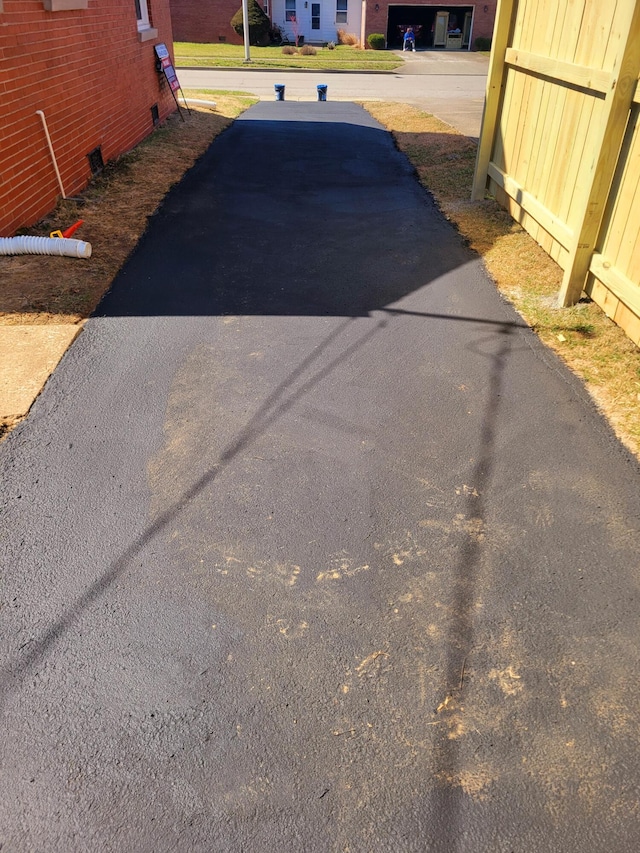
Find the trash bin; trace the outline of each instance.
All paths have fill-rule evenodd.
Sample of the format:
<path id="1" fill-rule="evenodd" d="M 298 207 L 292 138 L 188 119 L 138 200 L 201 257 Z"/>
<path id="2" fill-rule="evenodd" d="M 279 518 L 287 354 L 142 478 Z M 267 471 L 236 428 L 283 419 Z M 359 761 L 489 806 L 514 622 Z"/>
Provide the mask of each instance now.
<path id="1" fill-rule="evenodd" d="M 285 101 L 285 84 L 275 84 L 274 87 L 275 91 L 275 95 L 276 101 Z"/>
<path id="2" fill-rule="evenodd" d="M 317 87 L 317 101 L 326 101 L 327 97 L 327 84 L 318 84 Z"/>

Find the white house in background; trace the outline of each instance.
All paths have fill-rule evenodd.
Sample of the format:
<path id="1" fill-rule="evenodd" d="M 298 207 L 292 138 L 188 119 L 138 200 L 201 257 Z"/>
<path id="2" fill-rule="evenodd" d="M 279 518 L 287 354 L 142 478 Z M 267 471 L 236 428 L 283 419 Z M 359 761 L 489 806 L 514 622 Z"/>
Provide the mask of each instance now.
<path id="1" fill-rule="evenodd" d="M 294 19 L 300 35 L 304 36 L 305 43 L 338 41 L 337 30 L 343 30 L 359 39 L 361 35 L 362 0 L 300 0 L 272 0 L 264 6 L 271 18 L 272 23 L 278 25 L 291 41 L 295 40 Z"/>

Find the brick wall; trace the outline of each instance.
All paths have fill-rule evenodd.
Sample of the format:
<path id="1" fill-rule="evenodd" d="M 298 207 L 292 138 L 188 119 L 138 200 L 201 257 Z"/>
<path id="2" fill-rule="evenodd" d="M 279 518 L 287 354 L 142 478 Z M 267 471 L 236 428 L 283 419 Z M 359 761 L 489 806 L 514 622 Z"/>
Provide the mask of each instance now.
<path id="1" fill-rule="evenodd" d="M 242 39 L 233 29 L 230 25 L 230 20 L 242 6 L 242 0 L 170 0 L 172 21 L 174 37 L 175 41 L 203 43 L 216 43 L 222 41 L 234 44 L 242 44 Z"/>
<path id="2" fill-rule="evenodd" d="M 161 120 L 176 108 L 167 83 L 156 73 L 153 45 L 161 40 L 172 50 L 172 36 L 168 0 L 148 0 L 151 23 L 158 31 L 158 37 L 141 43 L 138 36 L 134 0 L 89 0 L 88 9 L 52 12 L 44 11 L 42 0 L 4 0 L 0 18 L 0 236 L 9 236 L 20 226 L 30 225 L 54 207 L 60 191 L 38 110 L 44 111 L 66 195 L 71 196 L 83 190 L 92 175 L 86 155 L 99 145 L 105 162 L 132 148 L 153 129 L 151 106 L 157 103 Z"/>

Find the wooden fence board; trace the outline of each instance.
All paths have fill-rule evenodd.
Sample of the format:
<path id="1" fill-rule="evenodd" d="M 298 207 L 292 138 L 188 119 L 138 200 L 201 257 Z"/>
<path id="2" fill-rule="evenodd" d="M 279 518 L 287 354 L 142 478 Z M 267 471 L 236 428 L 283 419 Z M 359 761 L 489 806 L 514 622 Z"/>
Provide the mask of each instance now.
<path id="1" fill-rule="evenodd" d="M 640 141 L 638 129 L 636 108 L 636 121 L 628 130 L 626 143 L 623 149 L 620 167 L 612 188 L 613 193 L 603 237 L 601 241 L 602 251 L 623 273 L 628 271 L 634 244 L 637 242 L 640 231 L 637 224 L 640 220 Z M 622 246 L 632 244 L 626 254 Z"/>
<path id="2" fill-rule="evenodd" d="M 481 199 L 487 187 L 565 270 L 560 302 L 569 305 L 585 290 L 635 338 L 640 325 L 640 0 L 499 0 L 487 95 L 472 197 Z"/>
<path id="3" fill-rule="evenodd" d="M 515 0 L 498 0 L 494 30 L 493 45 L 487 79 L 486 95 L 481 128 L 481 135 L 478 148 L 478 158 L 472 193 L 472 197 L 478 199 L 484 196 L 486 181 L 486 172 L 491 156 L 505 82 L 504 77 L 504 54 L 507 47 L 512 21 L 516 7 Z"/>
<path id="4" fill-rule="evenodd" d="M 509 48 L 506 53 L 505 60 L 506 64 L 521 71 L 527 71 L 550 79 L 557 82 L 563 82 L 584 89 L 593 94 L 604 94 L 610 86 L 612 74 L 599 68 L 576 64 L 536 54 Z"/>
<path id="5" fill-rule="evenodd" d="M 607 200 L 626 126 L 640 68 L 640 4 L 635 2 L 632 10 L 630 0 L 626 3 L 629 16 L 616 15 L 616 22 L 625 36 L 621 39 L 620 52 L 614 69 L 617 73 L 617 84 L 606 96 L 602 118 L 594 128 L 593 139 L 594 165 L 590 170 L 589 181 L 583 192 L 583 219 L 580 231 L 576 234 L 571 265 L 566 270 L 560 294 L 560 304 L 571 305 L 579 299 L 583 289 L 607 204 Z"/>

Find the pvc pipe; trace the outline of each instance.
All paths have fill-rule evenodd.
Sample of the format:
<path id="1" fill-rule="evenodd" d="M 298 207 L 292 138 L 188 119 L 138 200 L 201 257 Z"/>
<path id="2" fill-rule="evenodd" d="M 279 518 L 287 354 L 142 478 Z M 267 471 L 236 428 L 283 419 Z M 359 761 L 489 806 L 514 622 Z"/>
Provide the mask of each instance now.
<path id="1" fill-rule="evenodd" d="M 50 153 L 63 198 L 67 198 L 62 181 L 58 167 L 57 162 L 49 133 L 45 116 L 43 110 L 37 110 L 36 114 L 40 116 L 46 137 Z"/>
<path id="2" fill-rule="evenodd" d="M 185 98 L 185 102 L 187 105 L 192 104 L 200 106 L 206 106 L 215 109 L 217 105 L 217 103 L 213 101 L 196 99 L 190 98 Z"/>
<path id="3" fill-rule="evenodd" d="M 64 256 L 68 257 L 87 258 L 91 257 L 92 249 L 91 244 L 83 241 L 73 239 L 32 236 L 26 236 L 0 238 L 0 256 L 30 254 Z"/>

